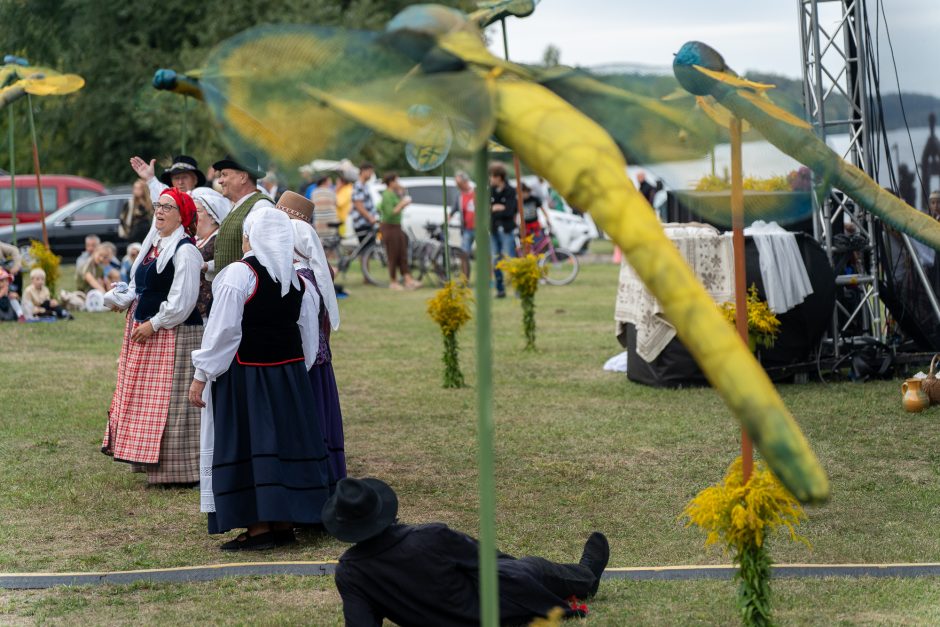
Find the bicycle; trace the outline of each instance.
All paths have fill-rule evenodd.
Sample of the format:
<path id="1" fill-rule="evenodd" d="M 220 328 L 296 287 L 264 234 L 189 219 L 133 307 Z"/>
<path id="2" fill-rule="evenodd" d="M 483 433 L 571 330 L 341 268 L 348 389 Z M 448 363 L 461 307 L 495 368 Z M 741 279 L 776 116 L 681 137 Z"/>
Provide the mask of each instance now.
<path id="1" fill-rule="evenodd" d="M 529 253 L 536 255 L 543 255 L 539 261 L 539 266 L 545 269 L 545 282 L 551 285 L 563 286 L 573 282 L 579 271 L 579 261 L 576 255 L 568 250 L 554 245 L 551 232 L 546 229 L 530 248 Z M 522 246 L 517 246 L 516 252 L 517 256 L 523 256 Z"/>
<path id="2" fill-rule="evenodd" d="M 427 277 L 432 278 L 438 285 L 443 285 L 447 280 L 442 226 L 429 223 L 425 227 L 428 233 L 428 239 L 418 239 L 413 232 L 408 234 L 408 263 L 413 277 L 419 281 Z M 388 264 L 385 248 L 378 242 L 362 253 L 362 269 L 364 277 L 371 283 L 378 286 L 388 286 Z M 470 258 L 460 247 L 449 245 L 451 275 L 455 277 L 461 273 L 468 281 L 470 274 Z"/>
<path id="3" fill-rule="evenodd" d="M 354 260 L 359 258 L 364 279 L 370 284 L 378 285 L 367 272 L 365 258 L 375 248 L 382 249 L 382 245 L 378 243 L 378 224 L 375 224 L 362 240 L 352 248 L 342 243 L 342 238 L 337 232 L 326 235 L 321 235 L 321 243 L 328 258 L 332 257 L 335 261 L 338 273 L 345 278 L 349 268 Z M 341 223 L 330 223 L 329 227 L 335 229 L 339 227 Z"/>

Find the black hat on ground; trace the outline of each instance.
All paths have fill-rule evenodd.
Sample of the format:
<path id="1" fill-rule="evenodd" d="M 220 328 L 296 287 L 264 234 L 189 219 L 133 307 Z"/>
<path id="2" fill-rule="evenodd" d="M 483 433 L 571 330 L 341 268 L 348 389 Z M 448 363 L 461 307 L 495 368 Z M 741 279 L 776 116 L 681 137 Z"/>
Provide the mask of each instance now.
<path id="1" fill-rule="evenodd" d="M 254 178 L 259 179 L 266 176 L 266 169 L 262 166 L 255 156 L 249 153 L 245 153 L 242 159 L 237 159 L 231 154 L 226 155 L 223 159 L 214 163 L 212 167 L 216 170 L 228 169 L 232 169 L 246 172 Z"/>
<path id="2" fill-rule="evenodd" d="M 193 157 L 186 155 L 178 155 L 173 158 L 172 165 L 163 171 L 159 178 L 162 183 L 169 187 L 172 187 L 172 177 L 174 174 L 189 173 L 195 175 L 197 182 L 195 187 L 201 187 L 205 185 L 206 181 L 205 175 L 199 170 L 197 161 Z"/>
<path id="3" fill-rule="evenodd" d="M 393 489 L 381 480 L 370 478 L 359 479 L 345 478 L 338 482 L 334 493 L 324 505 L 322 511 L 322 521 L 328 532 L 336 538 L 345 542 L 356 543 L 378 535 L 395 521 L 399 503 Z"/>

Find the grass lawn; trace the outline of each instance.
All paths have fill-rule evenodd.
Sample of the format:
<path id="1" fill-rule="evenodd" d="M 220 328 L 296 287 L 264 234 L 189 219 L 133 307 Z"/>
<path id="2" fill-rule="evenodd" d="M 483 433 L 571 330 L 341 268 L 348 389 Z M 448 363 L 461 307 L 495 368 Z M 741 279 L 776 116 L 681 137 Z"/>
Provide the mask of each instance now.
<path id="1" fill-rule="evenodd" d="M 568 560 L 578 555 L 585 536 L 595 528 L 609 534 L 613 566 L 726 563 L 721 552 L 702 550 L 703 535 L 676 520 L 686 502 L 700 489 L 720 478 L 739 447 L 737 427 L 712 389 L 658 390 L 632 384 L 622 375 L 602 372 L 602 362 L 618 351 L 612 317 L 617 278 L 615 265 L 586 265 L 573 285 L 543 288 L 537 297 L 538 352 L 522 352 L 520 306 L 514 298 L 494 302 L 498 509 L 497 538 L 502 551 Z M 244 561 L 245 556 L 220 553 L 220 538 L 207 536 L 196 492 L 147 488 L 144 477 L 98 453 L 114 382 L 122 319 L 117 314 L 79 314 L 72 323 L 0 325 L 0 539 L 0 572 L 121 570 Z M 341 303 L 342 329 L 333 336 L 334 362 L 344 413 L 350 474 L 379 476 L 397 488 L 404 522 L 442 521 L 471 534 L 476 532 L 475 390 L 441 390 L 440 336 L 424 311 L 431 289 L 401 294 L 364 286 L 352 272 L 346 281 L 352 296 Z M 908 415 L 900 407 L 899 381 L 877 383 L 783 386 L 781 392 L 831 476 L 832 502 L 812 509 L 803 530 L 813 549 L 773 539 L 770 551 L 777 562 L 940 562 L 940 437 L 936 428 L 939 409 Z M 0 593 L 0 622 L 79 622 L 98 623 L 210 621 L 330 624 L 341 620 L 338 599 L 330 579 L 281 577 L 180 585 L 146 585 Z M 940 622 L 940 581 L 924 580 L 780 580 L 775 585 L 781 623 L 873 623 L 920 624 Z M 733 623 L 732 583 L 706 582 L 620 582 L 605 584 L 593 608 L 592 624 Z M 329 537 L 304 535 L 299 546 L 250 557 L 271 561 L 335 559 L 345 546 Z M 471 386 L 475 381 L 473 325 L 460 335 L 463 371 Z"/>

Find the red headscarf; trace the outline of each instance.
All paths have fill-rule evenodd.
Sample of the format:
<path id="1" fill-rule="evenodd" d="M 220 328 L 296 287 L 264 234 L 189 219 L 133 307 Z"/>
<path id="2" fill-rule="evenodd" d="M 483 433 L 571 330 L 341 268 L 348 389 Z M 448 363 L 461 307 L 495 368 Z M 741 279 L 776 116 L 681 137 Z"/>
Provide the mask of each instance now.
<path id="1" fill-rule="evenodd" d="M 182 225 L 187 232 L 191 231 L 191 228 L 194 224 L 196 216 L 196 208 L 193 200 L 189 194 L 179 191 L 173 188 L 167 188 L 162 191 L 160 195 L 167 195 L 174 199 L 179 209 Z"/>

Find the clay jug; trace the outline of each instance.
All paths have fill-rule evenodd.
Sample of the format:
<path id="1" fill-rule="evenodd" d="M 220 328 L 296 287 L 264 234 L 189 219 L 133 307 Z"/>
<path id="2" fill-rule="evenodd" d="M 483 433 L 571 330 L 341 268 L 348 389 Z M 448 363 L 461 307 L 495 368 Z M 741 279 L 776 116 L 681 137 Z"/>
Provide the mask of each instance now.
<path id="1" fill-rule="evenodd" d="M 920 412 L 929 406 L 930 402 L 928 397 L 921 386 L 922 382 L 920 379 L 912 378 L 906 380 L 902 385 L 902 404 L 905 411 L 912 412 Z"/>

